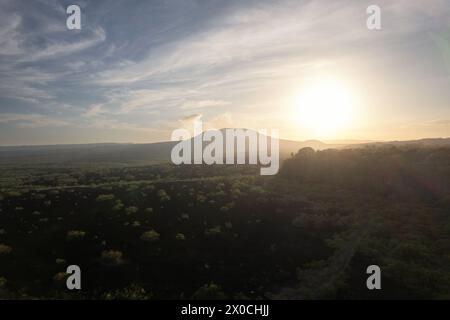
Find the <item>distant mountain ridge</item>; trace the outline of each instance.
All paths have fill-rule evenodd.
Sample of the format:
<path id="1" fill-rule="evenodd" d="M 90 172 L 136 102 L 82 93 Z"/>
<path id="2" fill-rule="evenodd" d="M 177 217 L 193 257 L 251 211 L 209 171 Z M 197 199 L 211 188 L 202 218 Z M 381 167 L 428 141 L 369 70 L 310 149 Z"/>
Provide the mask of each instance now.
<path id="1" fill-rule="evenodd" d="M 0 147 L 0 164 L 7 164 L 60 163 L 102 163 L 127 164 L 132 163 L 143 164 L 166 163 L 170 161 L 171 150 L 179 141 L 167 141 L 163 142 L 141 144 L 127 143 L 105 143 L 83 144 L 53 145 L 29 146 L 8 146 Z M 433 147 L 446 146 L 450 146 L 450 138 L 438 138 L 436 139 L 426 139 L 406 141 L 376 142 L 356 144 L 335 144 L 327 143 L 317 140 L 295 141 L 283 139 L 279 139 L 280 155 L 280 159 L 283 160 L 287 158 L 292 154 L 305 147 L 310 147 L 316 150 L 321 150 L 333 148 L 358 148 L 362 147 L 386 145 L 399 146 L 403 145 L 410 146 Z M 209 143 L 204 141 L 203 147 Z M 201 138 L 197 136 L 191 139 Z M 219 131 L 224 132 L 225 128 Z"/>
<path id="2" fill-rule="evenodd" d="M 373 142 L 366 143 L 356 144 L 346 146 L 347 148 L 352 147 L 378 146 L 384 145 L 395 146 L 405 146 L 428 147 L 443 147 L 450 146 L 450 138 L 425 138 L 423 139 L 414 140 L 398 141 Z"/>

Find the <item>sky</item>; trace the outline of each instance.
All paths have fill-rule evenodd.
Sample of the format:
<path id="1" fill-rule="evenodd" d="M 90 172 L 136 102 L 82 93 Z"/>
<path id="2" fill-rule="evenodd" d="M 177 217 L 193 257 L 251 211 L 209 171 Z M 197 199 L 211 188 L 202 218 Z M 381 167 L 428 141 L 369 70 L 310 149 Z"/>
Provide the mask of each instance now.
<path id="1" fill-rule="evenodd" d="M 219 0 L 110 1 L 0 0 L 0 145 L 17 145 L 122 142 L 144 143 L 169 140 L 173 129 L 189 125 L 195 120 L 202 120 L 205 128 L 241 127 L 259 129 L 279 129 L 280 137 L 295 140 L 317 139 L 404 140 L 431 137 L 450 137 L 450 3 L 446 0 L 399 0 L 393 1 L 371 0 L 250 1 Z M 351 114 L 342 125 L 337 126 L 334 119 L 343 113 L 343 108 L 330 113 L 323 106 L 337 99 L 336 105 L 351 100 Z M 73 3 L 81 7 L 81 30 L 68 30 L 66 8 Z M 381 30 L 368 30 L 366 8 L 373 3 L 381 8 Z M 322 104 L 322 109 L 310 100 L 305 104 L 303 97 L 317 91 Z M 329 125 L 337 130 L 315 130 L 319 127 L 325 129 Z M 331 91 L 326 89 L 330 78 L 333 83 Z"/>

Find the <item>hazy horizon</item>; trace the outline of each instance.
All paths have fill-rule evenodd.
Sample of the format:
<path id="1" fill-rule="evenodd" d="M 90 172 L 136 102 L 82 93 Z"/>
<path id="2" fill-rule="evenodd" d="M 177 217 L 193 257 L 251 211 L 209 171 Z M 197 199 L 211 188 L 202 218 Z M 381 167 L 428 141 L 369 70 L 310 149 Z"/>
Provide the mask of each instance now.
<path id="1" fill-rule="evenodd" d="M 332 140 L 324 139 L 309 139 L 301 140 L 287 139 L 280 137 L 279 139 L 287 141 L 298 142 L 302 142 L 317 141 L 325 144 L 334 145 L 341 145 L 346 144 L 350 145 L 355 144 L 380 143 L 399 142 L 404 142 L 425 140 L 429 139 L 433 140 L 446 139 L 450 139 L 450 137 L 425 137 L 416 139 L 398 140 L 378 140 L 356 139 L 338 139 Z M 46 146 L 53 146 L 76 145 L 91 145 L 114 144 L 155 144 L 160 143 L 171 142 L 170 138 L 165 140 L 142 142 L 123 141 L 123 142 L 106 141 L 90 142 L 64 143 L 42 144 L 43 143 L 29 144 L 0 144 L 0 147 L 23 147 Z"/>

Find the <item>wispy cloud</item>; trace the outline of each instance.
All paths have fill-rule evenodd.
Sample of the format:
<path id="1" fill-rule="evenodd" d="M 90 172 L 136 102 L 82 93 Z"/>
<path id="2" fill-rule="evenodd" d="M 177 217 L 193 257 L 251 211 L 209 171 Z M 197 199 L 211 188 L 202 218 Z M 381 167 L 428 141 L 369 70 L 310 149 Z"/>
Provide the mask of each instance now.
<path id="1" fill-rule="evenodd" d="M 215 107 L 221 107 L 229 105 L 230 103 L 226 101 L 220 100 L 187 100 L 187 101 L 183 103 L 180 107 L 180 109 L 186 110 L 199 109 Z"/>
<path id="2" fill-rule="evenodd" d="M 18 125 L 17 126 L 25 128 L 51 127 L 58 126 L 64 126 L 69 125 L 67 121 L 39 114 L 21 114 L 7 113 L 3 113 L 0 118 L 0 123 L 6 124 L 10 124 L 14 123 Z"/>
<path id="3" fill-rule="evenodd" d="M 20 39 L 20 34 L 17 29 L 21 23 L 21 18 L 18 14 L 13 14 L 4 16 L 0 21 L 0 55 L 14 55 L 21 54 L 23 51 L 21 47 Z"/>
<path id="4" fill-rule="evenodd" d="M 102 27 L 96 27 L 89 36 L 79 41 L 70 41 L 49 43 L 43 48 L 37 50 L 37 52 L 31 53 L 24 55 L 20 62 L 31 62 L 45 59 L 54 58 L 63 55 L 71 55 L 94 46 L 106 40 L 106 34 Z"/>
<path id="5" fill-rule="evenodd" d="M 96 104 L 92 106 L 90 106 L 88 110 L 82 113 L 82 116 L 90 118 L 90 117 L 94 117 L 105 112 L 102 104 Z"/>
<path id="6" fill-rule="evenodd" d="M 65 1 L 52 0 L 26 1 L 2 0 L 0 6 L 0 117 L 21 126 L 25 123 L 38 125 L 48 118 L 47 126 L 67 125 L 76 128 L 85 126 L 111 130 L 166 130 L 178 123 L 178 119 L 194 114 L 201 115 L 210 126 L 253 125 L 279 120 L 281 97 L 292 87 L 299 86 L 309 75 L 331 70 L 356 75 L 357 81 L 372 84 L 367 73 L 391 73 L 391 82 L 406 85 L 415 77 L 420 84 L 426 80 L 429 84 L 405 92 L 431 90 L 436 83 L 445 84 L 438 59 L 441 55 L 432 47 L 427 47 L 429 34 L 437 34 L 439 39 L 447 39 L 438 33 L 448 33 L 450 9 L 446 0 L 423 1 L 417 0 L 377 1 L 383 12 L 383 29 L 379 32 L 370 32 L 365 28 L 366 8 L 373 1 L 327 0 L 296 1 L 292 0 L 274 1 L 168 1 L 162 6 L 155 6 L 154 2 L 141 2 L 131 5 L 125 1 L 105 1 L 81 2 L 84 27 L 79 31 L 68 31 L 65 26 Z M 49 108 L 54 108 L 58 118 L 47 117 Z M 444 106 L 448 97 L 440 96 L 435 100 Z M 405 56 L 411 61 L 423 61 L 408 68 Z M 427 68 L 432 70 L 425 76 L 421 71 Z M 404 95 L 398 98 L 404 100 L 409 97 Z M 24 112 L 22 120 L 18 112 Z M 434 63 L 433 69 L 427 63 Z"/>

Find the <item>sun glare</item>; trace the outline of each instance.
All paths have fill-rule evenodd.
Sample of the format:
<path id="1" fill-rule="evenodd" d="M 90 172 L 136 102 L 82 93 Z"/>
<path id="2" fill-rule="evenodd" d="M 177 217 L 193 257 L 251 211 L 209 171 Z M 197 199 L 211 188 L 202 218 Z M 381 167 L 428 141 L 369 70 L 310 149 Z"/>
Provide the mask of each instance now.
<path id="1" fill-rule="evenodd" d="M 309 134 L 317 138 L 332 138 L 346 129 L 355 121 L 355 98 L 351 91 L 344 84 L 337 80 L 325 78 L 327 79 L 319 79 L 302 88 L 297 96 L 294 98 L 293 105 L 295 121 Z"/>

